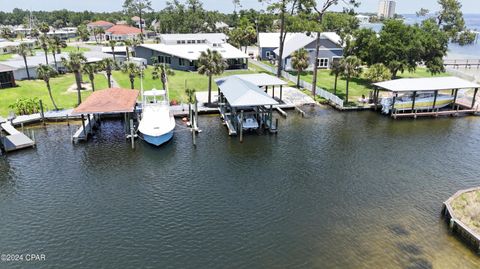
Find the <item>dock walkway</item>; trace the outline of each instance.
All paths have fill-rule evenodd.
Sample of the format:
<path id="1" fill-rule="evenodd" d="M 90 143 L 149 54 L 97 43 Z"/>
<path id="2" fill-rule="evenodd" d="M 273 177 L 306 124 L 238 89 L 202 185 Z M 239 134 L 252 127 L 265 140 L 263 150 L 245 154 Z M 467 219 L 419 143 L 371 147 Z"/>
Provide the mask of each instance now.
<path id="1" fill-rule="evenodd" d="M 21 149 L 35 146 L 35 142 L 27 136 L 21 132 L 15 129 L 11 124 L 12 123 L 7 122 L 2 119 L 0 119 L 1 124 L 0 125 L 2 130 L 9 134 L 8 136 L 2 137 L 1 141 L 3 145 L 4 150 L 7 152 L 13 151 Z"/>

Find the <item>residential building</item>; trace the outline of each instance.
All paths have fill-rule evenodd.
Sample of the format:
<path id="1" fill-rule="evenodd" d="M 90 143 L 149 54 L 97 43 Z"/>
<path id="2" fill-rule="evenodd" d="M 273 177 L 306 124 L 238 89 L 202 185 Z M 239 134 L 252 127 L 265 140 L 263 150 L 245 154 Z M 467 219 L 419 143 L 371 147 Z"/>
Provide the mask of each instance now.
<path id="1" fill-rule="evenodd" d="M 4 41 L 0 42 L 0 55 L 2 54 L 6 54 L 15 53 L 15 51 L 18 47 L 20 44 L 25 43 L 30 47 L 33 49 L 35 45 L 35 40 L 25 39 L 27 40 L 19 41 Z"/>
<path id="2" fill-rule="evenodd" d="M 104 28 L 102 29 L 106 30 L 114 26 L 114 24 L 110 22 L 101 20 L 99 21 L 92 22 L 87 24 L 87 28 L 90 32 L 91 31 L 96 28 Z"/>
<path id="3" fill-rule="evenodd" d="M 148 65 L 153 63 L 152 57 L 157 62 L 169 64 L 173 69 L 194 71 L 197 70 L 197 62 L 201 54 L 209 49 L 219 52 L 226 61 L 227 59 L 228 69 L 248 69 L 248 55 L 227 43 L 227 36 L 222 33 L 216 33 L 206 34 L 201 33 L 197 34 L 164 34 L 160 35 L 160 44 L 143 44 L 135 48 L 135 53 L 136 57 L 147 59 Z"/>
<path id="4" fill-rule="evenodd" d="M 271 60 L 275 59 L 276 55 L 275 56 L 274 50 L 278 48 L 280 43 L 280 34 L 281 33 L 278 32 L 274 33 L 259 33 L 258 36 L 258 44 L 259 50 L 258 54 L 261 60 Z M 285 41 L 286 40 L 287 41 L 295 35 L 297 33 L 287 33 Z"/>
<path id="5" fill-rule="evenodd" d="M 6 65 L 0 64 L 0 89 L 14 87 L 16 86 L 15 79 L 13 74 L 14 68 L 11 67 Z"/>
<path id="6" fill-rule="evenodd" d="M 105 31 L 105 39 L 108 40 L 112 40 L 121 41 L 135 39 L 141 34 L 141 30 L 139 28 L 133 27 L 126 25 L 114 25 Z"/>
<path id="7" fill-rule="evenodd" d="M 295 34 L 285 42 L 282 58 L 284 70 L 289 71 L 293 70 L 291 63 L 291 57 L 294 52 L 302 48 L 304 48 L 309 53 L 310 65 L 307 70 L 313 70 L 315 63 L 319 69 L 329 69 L 334 61 L 337 61 L 343 57 L 343 49 L 340 36 L 333 32 L 323 32 L 320 37 L 320 47 L 318 59 L 315 59 L 316 53 L 316 34 L 311 34 L 297 33 Z M 279 48 L 273 50 L 278 59 L 279 52 Z"/>
<path id="8" fill-rule="evenodd" d="M 145 29 L 145 21 L 144 19 L 140 19 L 140 17 L 136 16 L 132 17 L 131 19 L 136 26 L 136 27 Z"/>
<path id="9" fill-rule="evenodd" d="M 379 3 L 378 10 L 378 14 L 377 14 L 379 18 L 393 18 L 395 15 L 396 2 L 392 0 L 380 0 Z"/>
<path id="10" fill-rule="evenodd" d="M 370 16 L 362 15 L 360 14 L 355 16 L 357 20 L 361 23 L 368 23 L 370 20 Z"/>
<path id="11" fill-rule="evenodd" d="M 59 29 L 54 29 L 47 33 L 47 36 L 54 37 L 52 36 L 56 36 L 63 40 L 67 40 L 68 39 L 77 37 L 77 28 L 75 27 L 67 27 Z"/>

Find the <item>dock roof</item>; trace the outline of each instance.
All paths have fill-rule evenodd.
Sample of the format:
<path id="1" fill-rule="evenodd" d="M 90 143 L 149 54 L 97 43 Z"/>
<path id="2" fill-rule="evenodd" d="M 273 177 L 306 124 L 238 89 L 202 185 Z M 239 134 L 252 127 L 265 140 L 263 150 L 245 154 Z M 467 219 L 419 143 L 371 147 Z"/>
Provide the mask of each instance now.
<path id="1" fill-rule="evenodd" d="M 242 79 L 236 76 L 232 76 L 216 81 L 219 88 L 227 100 L 231 107 L 248 107 L 253 106 L 274 105 L 278 105 L 278 102 L 272 98 L 262 90 L 256 85 L 248 81 Z"/>
<path id="2" fill-rule="evenodd" d="M 372 84 L 382 89 L 393 92 L 411 92 L 415 91 L 419 92 L 424 91 L 450 90 L 455 89 L 465 89 L 480 88 L 480 85 L 460 78 L 454 77 L 433 77 L 431 78 L 413 78 L 399 79 L 388 81 L 376 83 Z"/>
<path id="3" fill-rule="evenodd" d="M 133 112 L 135 108 L 136 102 L 139 94 L 139 90 L 134 90 L 115 88 L 108 88 L 110 89 L 101 90 L 93 92 L 89 97 L 72 112 L 72 115 L 91 114 L 99 114 L 122 113 Z"/>

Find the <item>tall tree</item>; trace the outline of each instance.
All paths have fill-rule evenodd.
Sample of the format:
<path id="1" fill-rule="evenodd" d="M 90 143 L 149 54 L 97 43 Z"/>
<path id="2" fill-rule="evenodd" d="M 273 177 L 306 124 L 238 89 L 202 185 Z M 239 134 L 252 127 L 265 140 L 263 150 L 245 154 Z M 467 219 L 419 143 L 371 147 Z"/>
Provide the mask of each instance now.
<path id="1" fill-rule="evenodd" d="M 292 55 L 291 62 L 292 66 L 297 72 L 297 87 L 300 88 L 300 79 L 301 73 L 305 71 L 309 66 L 309 59 L 310 57 L 308 51 L 303 48 L 302 48 L 292 53 Z"/>
<path id="2" fill-rule="evenodd" d="M 106 73 L 108 81 L 108 87 L 111 88 L 112 88 L 112 83 L 111 79 L 112 73 L 113 70 L 117 69 L 117 63 L 111 58 L 105 58 L 100 62 L 101 69 L 103 69 Z"/>
<path id="3" fill-rule="evenodd" d="M 125 0 L 123 5 L 124 11 L 128 14 L 132 15 L 133 14 L 138 15 L 140 20 L 140 29 L 141 31 L 140 40 L 142 44 L 144 39 L 143 30 L 142 19 L 144 14 L 149 11 L 152 11 L 151 2 L 150 0 Z"/>
<path id="4" fill-rule="evenodd" d="M 342 73 L 342 66 L 339 61 L 333 61 L 331 65 L 330 72 L 330 74 L 335 76 L 334 85 L 334 94 L 336 95 L 338 80 L 339 75 Z"/>
<path id="5" fill-rule="evenodd" d="M 14 51 L 23 58 L 28 80 L 30 80 L 30 76 L 29 69 L 27 61 L 27 56 L 33 55 L 32 54 L 33 52 L 31 48 L 28 44 L 24 43 L 22 43 L 17 47 L 18 48 Z"/>
<path id="6" fill-rule="evenodd" d="M 62 48 L 66 48 L 67 46 L 66 42 L 58 37 L 59 36 L 53 36 L 53 37 L 49 39 L 49 47 L 53 57 L 54 59 L 55 69 L 58 73 L 58 67 L 57 63 L 56 54 L 60 54 L 62 49 Z"/>
<path id="7" fill-rule="evenodd" d="M 70 52 L 68 56 L 68 59 L 62 57 L 61 62 L 62 60 L 62 65 L 70 71 L 74 73 L 77 87 L 78 106 L 79 105 L 80 105 L 82 101 L 81 96 L 82 84 L 81 86 L 82 78 L 82 71 L 87 61 L 86 57 L 80 52 Z"/>
<path id="8" fill-rule="evenodd" d="M 176 74 L 175 73 L 168 65 L 162 64 L 155 64 L 152 73 L 152 79 L 155 80 L 160 79 L 164 90 L 167 90 L 168 84 L 168 76 L 173 76 Z"/>
<path id="9" fill-rule="evenodd" d="M 436 17 L 437 23 L 444 32 L 446 32 L 451 41 L 460 45 L 464 45 L 474 43 L 476 35 L 471 31 L 467 29 L 463 15 L 461 10 L 462 6 L 461 2 L 457 0 L 438 0 L 438 4 L 439 4 L 441 8 Z"/>
<path id="10" fill-rule="evenodd" d="M 245 48 L 245 54 L 247 51 L 248 46 L 253 44 L 255 41 L 257 35 L 254 24 L 249 21 L 246 17 L 242 17 L 244 18 L 241 18 L 239 24 L 236 28 L 229 32 L 229 41 L 233 44 L 241 48 L 243 45 Z"/>
<path id="11" fill-rule="evenodd" d="M 113 60 L 116 61 L 115 48 L 115 47 L 117 43 L 115 40 L 109 40 L 108 45 L 109 43 L 109 46 L 111 49 L 113 56 Z"/>
<path id="12" fill-rule="evenodd" d="M 199 67 L 197 72 L 202 75 L 205 75 L 209 77 L 208 92 L 208 104 L 211 104 L 211 100 L 212 80 L 213 75 L 219 75 L 223 73 L 228 66 L 226 60 L 222 58 L 221 54 L 217 51 L 208 49 L 206 52 L 202 52 L 198 60 Z"/>
<path id="13" fill-rule="evenodd" d="M 342 72 L 342 76 L 345 78 L 346 82 L 346 92 L 345 101 L 348 106 L 349 99 L 348 101 L 349 93 L 349 83 L 351 79 L 352 78 L 358 76 L 361 72 L 361 60 L 355 56 L 348 56 L 348 57 L 341 59 L 340 62 Z"/>
<path id="14" fill-rule="evenodd" d="M 121 71 L 124 73 L 128 74 L 131 86 L 131 89 L 135 89 L 135 84 L 134 86 L 135 79 L 136 77 L 141 75 L 141 70 L 139 66 L 135 63 L 131 62 L 125 62 L 121 67 Z"/>
<path id="15" fill-rule="evenodd" d="M 45 59 L 46 65 L 50 64 L 48 62 L 48 56 L 49 46 L 50 40 L 48 36 L 44 35 L 42 35 L 41 37 L 40 35 L 39 42 L 40 46 L 44 52 L 45 56 Z"/>
<path id="16" fill-rule="evenodd" d="M 37 68 L 37 76 L 45 82 L 47 87 L 48 93 L 55 110 L 59 110 L 56 104 L 52 94 L 50 82 L 50 78 L 51 78 L 57 75 L 57 73 L 51 66 L 47 65 L 40 64 Z"/>
<path id="17" fill-rule="evenodd" d="M 50 31 L 50 28 L 48 24 L 49 23 L 43 22 L 39 25 L 38 26 L 38 30 L 45 35 Z"/>
<path id="18" fill-rule="evenodd" d="M 315 57 L 315 59 L 318 59 L 320 50 L 321 42 L 321 38 L 323 19 L 326 12 L 331 8 L 339 3 L 339 0 L 324 0 L 322 4 L 318 5 L 316 0 L 310 0 L 305 5 L 307 9 L 313 9 L 316 13 L 316 21 L 318 25 L 317 27 L 316 34 Z M 318 70 L 318 64 L 314 63 L 312 87 L 312 93 L 314 97 L 316 95 L 316 91 Z M 343 2 L 349 5 L 351 8 L 359 6 L 359 0 L 344 0 Z"/>
<path id="19" fill-rule="evenodd" d="M 130 50 L 131 48 L 139 45 L 140 44 L 139 40 L 135 39 L 128 39 L 124 41 L 124 44 L 126 48 L 126 52 L 127 60 L 128 62 L 130 59 Z"/>
<path id="20" fill-rule="evenodd" d="M 84 41 L 88 41 L 89 39 L 90 33 L 88 29 L 85 24 L 84 24 L 77 26 L 77 34 L 83 42 Z"/>
<path id="21" fill-rule="evenodd" d="M 90 81 L 93 93 L 95 90 L 95 86 L 94 79 L 95 81 L 95 76 L 99 70 L 99 65 L 95 63 L 88 63 L 87 65 L 86 63 L 83 69 L 83 70 L 86 75 L 88 75 L 88 77 Z"/>

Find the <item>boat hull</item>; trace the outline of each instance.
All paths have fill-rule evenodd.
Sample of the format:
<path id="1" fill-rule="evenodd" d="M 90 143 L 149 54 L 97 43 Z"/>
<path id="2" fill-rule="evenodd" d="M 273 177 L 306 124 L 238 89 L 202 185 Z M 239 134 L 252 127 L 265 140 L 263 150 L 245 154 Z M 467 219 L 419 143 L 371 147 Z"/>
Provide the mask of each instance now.
<path id="1" fill-rule="evenodd" d="M 158 136 L 152 136 L 143 134 L 143 139 L 148 143 L 157 146 L 159 146 L 169 141 L 173 138 L 173 130 L 168 133 Z"/>

